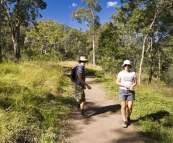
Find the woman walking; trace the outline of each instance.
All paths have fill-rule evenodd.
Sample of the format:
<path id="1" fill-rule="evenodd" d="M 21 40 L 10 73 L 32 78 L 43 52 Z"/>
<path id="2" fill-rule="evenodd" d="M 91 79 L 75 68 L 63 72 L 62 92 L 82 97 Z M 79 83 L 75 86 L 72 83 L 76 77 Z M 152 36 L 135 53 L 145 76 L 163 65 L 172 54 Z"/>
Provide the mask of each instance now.
<path id="1" fill-rule="evenodd" d="M 117 77 L 116 84 L 120 86 L 119 89 L 119 99 L 121 103 L 121 112 L 123 120 L 123 122 L 122 126 L 125 128 L 127 127 L 130 121 L 130 116 L 132 112 L 133 101 L 135 100 L 135 94 L 134 87 L 136 86 L 137 82 L 136 73 L 134 71 L 130 70 L 131 68 L 131 64 L 129 60 L 125 60 L 123 63 L 122 68 L 123 66 L 123 70 L 119 72 Z"/>

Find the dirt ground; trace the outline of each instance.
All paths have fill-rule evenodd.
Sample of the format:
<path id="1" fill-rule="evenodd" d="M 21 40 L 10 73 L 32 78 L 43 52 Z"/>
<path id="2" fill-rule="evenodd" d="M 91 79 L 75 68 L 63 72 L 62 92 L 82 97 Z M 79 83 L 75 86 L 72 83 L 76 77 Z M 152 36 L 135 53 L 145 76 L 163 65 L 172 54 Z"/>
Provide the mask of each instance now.
<path id="1" fill-rule="evenodd" d="M 90 90 L 86 89 L 85 91 L 86 97 L 86 103 L 85 105 L 86 113 L 89 114 L 89 118 L 81 118 L 80 115 L 79 111 L 75 111 L 73 120 L 71 121 L 72 131 L 69 138 L 67 139 L 69 143 L 145 143 L 145 142 L 139 135 L 137 131 L 137 130 L 132 127 L 132 123 L 128 128 L 123 128 L 122 125 L 122 119 L 120 111 L 120 107 L 119 102 L 114 101 L 107 98 L 106 93 L 103 88 L 101 84 L 95 82 L 94 79 L 86 78 L 87 83 L 93 88 Z"/>

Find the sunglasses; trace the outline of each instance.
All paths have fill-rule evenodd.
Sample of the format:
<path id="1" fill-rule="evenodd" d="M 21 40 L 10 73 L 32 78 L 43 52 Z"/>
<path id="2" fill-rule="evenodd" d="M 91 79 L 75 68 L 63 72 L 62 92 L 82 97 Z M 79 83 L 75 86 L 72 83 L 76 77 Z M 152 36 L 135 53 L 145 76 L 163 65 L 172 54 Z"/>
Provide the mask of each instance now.
<path id="1" fill-rule="evenodd" d="M 123 65 L 126 67 L 126 66 L 131 67 L 131 65 L 125 65 L 127 64 Z"/>

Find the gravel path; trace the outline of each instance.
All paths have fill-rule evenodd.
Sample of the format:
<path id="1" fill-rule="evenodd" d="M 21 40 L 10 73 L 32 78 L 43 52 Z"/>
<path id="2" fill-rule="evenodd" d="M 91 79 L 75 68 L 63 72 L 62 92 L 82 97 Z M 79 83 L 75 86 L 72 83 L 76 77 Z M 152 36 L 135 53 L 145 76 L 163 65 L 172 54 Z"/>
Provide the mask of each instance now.
<path id="1" fill-rule="evenodd" d="M 122 119 L 120 111 L 120 105 L 118 104 L 114 101 L 107 98 L 104 89 L 101 85 L 101 84 L 95 82 L 93 79 L 87 78 L 87 83 L 93 88 L 90 90 L 86 89 L 85 91 L 86 95 L 86 103 L 85 107 L 86 111 L 90 116 L 89 118 L 84 119 L 80 117 L 80 113 L 76 111 L 74 113 L 74 117 L 72 121 L 71 120 L 72 129 L 73 129 L 69 138 L 68 139 L 69 143 L 145 143 L 139 135 L 137 131 L 131 126 L 127 128 L 122 128 Z"/>

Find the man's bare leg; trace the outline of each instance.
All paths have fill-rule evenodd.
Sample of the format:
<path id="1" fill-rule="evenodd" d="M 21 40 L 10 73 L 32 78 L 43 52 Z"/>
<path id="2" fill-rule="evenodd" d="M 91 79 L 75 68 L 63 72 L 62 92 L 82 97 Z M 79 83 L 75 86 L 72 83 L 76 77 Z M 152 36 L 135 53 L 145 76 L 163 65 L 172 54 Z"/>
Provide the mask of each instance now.
<path id="1" fill-rule="evenodd" d="M 83 102 L 80 104 L 81 114 L 82 116 L 84 113 L 84 106 L 85 102 Z"/>

